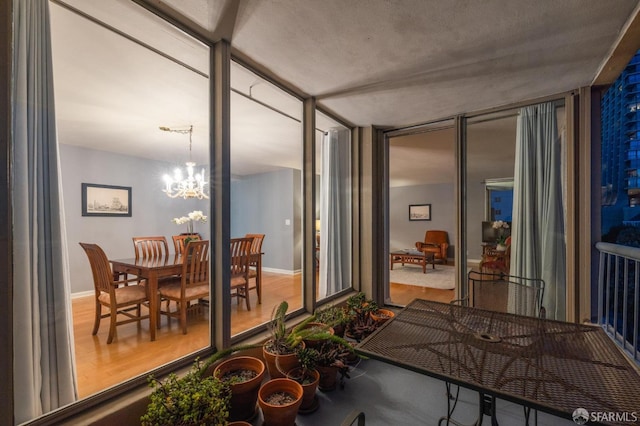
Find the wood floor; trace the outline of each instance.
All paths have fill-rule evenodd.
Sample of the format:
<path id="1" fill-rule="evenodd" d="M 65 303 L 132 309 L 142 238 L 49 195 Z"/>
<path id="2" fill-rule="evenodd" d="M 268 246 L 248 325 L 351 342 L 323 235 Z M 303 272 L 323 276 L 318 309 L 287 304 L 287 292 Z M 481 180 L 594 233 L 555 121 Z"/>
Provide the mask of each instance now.
<path id="1" fill-rule="evenodd" d="M 149 339 L 148 321 L 141 324 L 126 324 L 117 328 L 117 335 L 112 344 L 106 345 L 109 319 L 103 319 L 97 335 L 91 336 L 95 312 L 93 296 L 72 299 L 74 327 L 76 366 L 80 399 L 147 372 L 209 345 L 209 329 L 208 312 L 189 317 L 187 334 L 183 335 L 176 319 L 168 323 L 166 317 L 162 317 L 156 340 L 152 343 Z M 243 300 L 239 306 L 232 300 L 232 335 L 259 325 L 269 320 L 273 307 L 283 300 L 287 300 L 291 311 L 301 307 L 301 276 L 263 272 L 263 303 L 258 305 L 256 291 L 251 292 L 251 311 L 247 311 Z M 449 302 L 454 298 L 454 290 L 440 290 L 392 283 L 390 289 L 394 304 L 403 305 L 417 297 L 436 301 Z"/>

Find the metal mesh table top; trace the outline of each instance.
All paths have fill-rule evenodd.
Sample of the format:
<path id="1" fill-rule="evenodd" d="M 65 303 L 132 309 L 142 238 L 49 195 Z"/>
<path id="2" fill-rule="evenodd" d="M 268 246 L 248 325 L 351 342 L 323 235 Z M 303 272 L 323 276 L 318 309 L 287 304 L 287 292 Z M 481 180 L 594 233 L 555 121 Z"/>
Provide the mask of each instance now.
<path id="1" fill-rule="evenodd" d="M 378 330 L 357 346 L 357 351 L 364 355 L 535 408 L 569 418 L 576 408 L 584 408 L 591 412 L 640 412 L 640 375 L 636 366 L 629 361 L 600 327 L 541 319 L 416 299 Z"/>

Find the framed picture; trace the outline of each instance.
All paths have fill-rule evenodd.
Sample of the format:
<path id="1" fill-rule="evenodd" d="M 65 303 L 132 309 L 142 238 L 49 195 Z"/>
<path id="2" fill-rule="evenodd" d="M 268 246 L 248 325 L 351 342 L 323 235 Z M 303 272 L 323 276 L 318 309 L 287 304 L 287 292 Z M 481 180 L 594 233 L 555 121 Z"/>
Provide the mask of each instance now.
<path id="1" fill-rule="evenodd" d="M 409 205 L 409 221 L 431 221 L 431 204 L 416 204 L 414 205 Z"/>
<path id="2" fill-rule="evenodd" d="M 82 216 L 111 216 L 132 217 L 132 188 L 130 187 L 82 183 Z"/>

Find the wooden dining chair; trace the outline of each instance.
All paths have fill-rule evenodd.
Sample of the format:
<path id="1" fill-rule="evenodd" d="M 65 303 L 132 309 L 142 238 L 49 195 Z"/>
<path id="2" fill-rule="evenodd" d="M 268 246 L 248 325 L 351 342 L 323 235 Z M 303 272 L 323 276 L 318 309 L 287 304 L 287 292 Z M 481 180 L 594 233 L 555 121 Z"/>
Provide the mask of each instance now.
<path id="1" fill-rule="evenodd" d="M 172 236 L 174 246 L 174 250 L 176 254 L 182 254 L 184 250 L 185 242 L 186 239 L 193 240 L 202 240 L 201 236 L 198 234 L 181 234 Z"/>
<path id="2" fill-rule="evenodd" d="M 134 246 L 135 256 L 136 259 L 143 258 L 151 258 L 164 257 L 168 255 L 168 244 L 166 238 L 163 236 L 146 236 L 144 237 L 134 237 L 132 238 Z"/>
<path id="3" fill-rule="evenodd" d="M 253 238 L 248 238 L 234 238 L 230 240 L 231 260 L 231 285 L 232 297 L 235 297 L 239 306 L 241 297 L 245 299 L 247 310 L 251 310 L 249 291 L 249 267 L 251 251 L 251 247 Z"/>
<path id="4" fill-rule="evenodd" d="M 193 308 L 199 307 L 199 304 L 191 305 L 191 301 L 203 299 L 209 297 L 210 288 L 209 275 L 209 240 L 189 241 L 184 251 L 181 278 L 179 282 L 172 283 L 159 288 L 158 290 L 160 297 L 166 300 L 175 302 L 176 306 L 176 310 L 172 312 L 168 303 L 167 309 L 159 312 L 170 318 L 177 318 L 179 319 L 183 334 L 187 334 L 187 311 Z"/>
<path id="5" fill-rule="evenodd" d="M 266 234 L 246 234 L 244 238 L 252 238 L 251 251 L 249 263 L 249 279 L 254 279 L 255 285 L 253 286 L 250 285 L 249 290 L 256 290 L 258 298 L 258 303 L 261 304 L 262 286 L 261 288 L 262 280 L 262 245 L 265 235 Z"/>
<path id="6" fill-rule="evenodd" d="M 107 344 L 111 344 L 116 334 L 116 326 L 134 322 L 139 322 L 150 317 L 142 314 L 141 305 L 148 303 L 147 288 L 142 285 L 127 285 L 139 279 L 115 280 L 107 256 L 97 244 L 79 243 L 87 255 L 92 270 L 95 294 L 95 317 L 92 335 L 96 335 L 102 318 L 110 317 L 110 324 Z M 109 313 L 102 314 L 102 306 L 109 308 Z M 118 315 L 124 315 L 127 319 L 118 321 Z"/>

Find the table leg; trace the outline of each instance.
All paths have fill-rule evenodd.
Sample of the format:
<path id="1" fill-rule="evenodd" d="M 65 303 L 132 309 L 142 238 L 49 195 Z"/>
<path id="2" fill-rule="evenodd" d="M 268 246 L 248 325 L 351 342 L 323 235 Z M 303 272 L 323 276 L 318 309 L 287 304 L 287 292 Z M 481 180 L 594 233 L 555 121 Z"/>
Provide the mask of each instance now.
<path id="1" fill-rule="evenodd" d="M 157 316 L 159 306 L 158 283 L 158 277 L 156 271 L 151 271 L 149 275 L 147 284 L 148 286 L 149 312 L 150 324 L 149 323 L 150 335 L 150 340 L 155 342 L 156 336 L 156 330 L 159 326 L 159 322 Z"/>
<path id="2" fill-rule="evenodd" d="M 262 282 L 262 269 L 261 265 L 262 259 L 262 254 L 258 254 L 257 264 L 256 266 L 257 270 L 256 275 L 256 282 L 258 297 L 258 303 L 261 304 L 262 288 L 261 286 Z"/>

